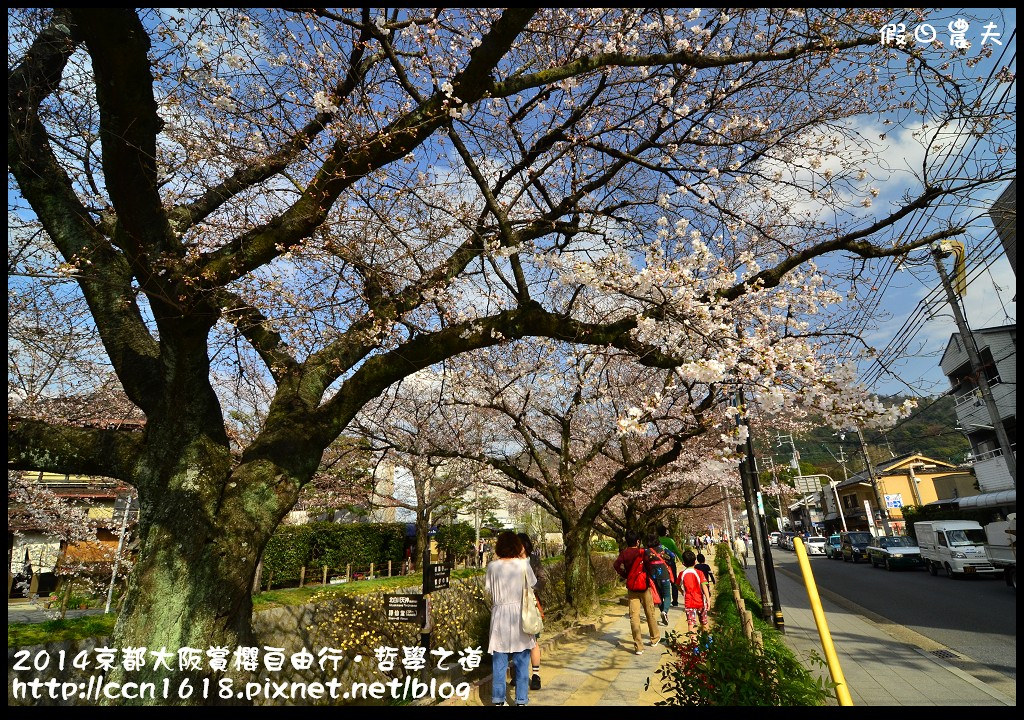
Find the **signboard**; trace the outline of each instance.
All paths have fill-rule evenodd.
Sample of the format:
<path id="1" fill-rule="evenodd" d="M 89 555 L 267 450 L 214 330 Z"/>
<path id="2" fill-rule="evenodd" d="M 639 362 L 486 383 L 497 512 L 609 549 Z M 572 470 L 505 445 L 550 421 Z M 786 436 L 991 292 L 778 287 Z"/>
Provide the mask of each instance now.
<path id="1" fill-rule="evenodd" d="M 902 494 L 887 494 L 884 496 L 886 507 L 890 509 L 895 509 L 902 508 Z"/>
<path id="2" fill-rule="evenodd" d="M 821 488 L 817 478 L 813 476 L 798 476 L 793 478 L 794 482 L 794 488 L 799 492 L 805 494 L 810 494 L 817 493 Z"/>
<path id="3" fill-rule="evenodd" d="M 757 494 L 757 504 L 759 515 L 763 516 L 765 515 L 765 511 L 762 493 L 759 491 Z"/>
<path id="4" fill-rule="evenodd" d="M 423 594 L 384 594 L 385 618 L 392 622 L 412 622 L 423 625 L 425 616 L 425 606 Z"/>
<path id="5" fill-rule="evenodd" d="M 445 565 L 438 563 L 432 563 L 427 565 L 425 570 L 423 587 L 424 593 L 429 593 L 436 590 L 448 588 L 450 585 L 450 570 Z"/>
<path id="6" fill-rule="evenodd" d="M 865 511 L 868 523 L 871 529 L 875 528 L 874 516 L 869 501 L 865 499 L 864 503 Z"/>

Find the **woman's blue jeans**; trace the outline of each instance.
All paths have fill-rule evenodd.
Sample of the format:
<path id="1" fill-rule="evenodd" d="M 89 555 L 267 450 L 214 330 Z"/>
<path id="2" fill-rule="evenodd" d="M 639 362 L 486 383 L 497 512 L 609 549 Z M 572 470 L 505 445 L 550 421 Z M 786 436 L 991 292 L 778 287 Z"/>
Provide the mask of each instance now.
<path id="1" fill-rule="evenodd" d="M 492 656 L 492 702 L 496 704 L 505 702 L 507 688 L 506 675 L 510 660 L 513 668 L 513 677 L 515 684 L 515 701 L 517 705 L 526 705 L 528 701 L 530 654 L 530 648 L 519 652 L 511 653 L 494 652 Z"/>

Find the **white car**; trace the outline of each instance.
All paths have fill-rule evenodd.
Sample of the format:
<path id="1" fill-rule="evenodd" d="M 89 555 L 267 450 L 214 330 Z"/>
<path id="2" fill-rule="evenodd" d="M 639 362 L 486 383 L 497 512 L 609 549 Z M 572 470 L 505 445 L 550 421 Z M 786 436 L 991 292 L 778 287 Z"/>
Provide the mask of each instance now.
<path id="1" fill-rule="evenodd" d="M 805 544 L 808 555 L 820 555 L 824 556 L 826 553 L 826 548 L 827 538 L 820 536 L 812 536 L 807 538 Z"/>

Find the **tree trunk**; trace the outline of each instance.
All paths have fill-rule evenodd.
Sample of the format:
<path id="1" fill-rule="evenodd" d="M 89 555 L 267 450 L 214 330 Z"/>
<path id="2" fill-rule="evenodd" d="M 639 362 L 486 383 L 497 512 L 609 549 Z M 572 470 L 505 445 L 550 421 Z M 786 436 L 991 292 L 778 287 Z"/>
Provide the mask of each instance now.
<path id="1" fill-rule="evenodd" d="M 412 554 L 413 564 L 422 566 L 425 557 L 424 553 L 428 550 L 430 541 L 429 534 L 429 522 L 425 510 L 422 511 L 418 510 L 416 517 L 416 545 L 415 550 Z M 424 568 L 420 567 L 421 571 Z"/>
<path id="2" fill-rule="evenodd" d="M 578 617 L 582 617 L 595 611 L 598 605 L 598 594 L 594 570 L 590 556 L 591 527 L 587 526 L 568 528 L 563 524 L 565 575 L 565 596 L 568 612 Z"/>
<path id="3" fill-rule="evenodd" d="M 110 645 L 117 648 L 146 647 L 146 667 L 128 672 L 118 663 L 108 676 L 111 681 L 155 682 L 159 688 L 166 677 L 172 691 L 166 701 L 171 704 L 213 704 L 241 702 L 234 698 L 223 700 L 217 694 L 218 678 L 235 674 L 232 654 L 238 646 L 254 646 L 251 591 L 257 564 L 265 545 L 278 521 L 275 514 L 252 513 L 253 499 L 229 492 L 205 506 L 193 496 L 193 502 L 171 502 L 165 497 L 159 499 L 140 525 L 140 544 L 136 562 Z M 178 650 L 193 647 L 201 660 L 202 671 L 179 670 Z M 227 672 L 212 672 L 207 650 L 213 647 L 228 649 Z M 156 667 L 150 652 L 162 650 L 172 654 L 164 667 Z M 194 691 L 190 698 L 180 697 L 177 688 L 186 680 Z M 209 697 L 201 698 L 203 679 L 209 678 Z M 237 487 L 236 477 L 223 485 Z M 235 685 L 249 678 L 235 677 Z"/>

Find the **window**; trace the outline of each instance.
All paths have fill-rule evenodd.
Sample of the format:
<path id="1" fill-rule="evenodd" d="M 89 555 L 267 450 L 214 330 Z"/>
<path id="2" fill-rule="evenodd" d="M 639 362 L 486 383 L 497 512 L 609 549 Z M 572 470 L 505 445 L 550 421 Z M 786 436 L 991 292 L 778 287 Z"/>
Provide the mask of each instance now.
<path id="1" fill-rule="evenodd" d="M 842 496 L 842 502 L 844 509 L 854 510 L 858 508 L 857 498 L 856 494 Z"/>
<path id="2" fill-rule="evenodd" d="M 938 544 L 943 547 L 948 547 L 946 539 L 945 533 L 940 531 L 937 535 Z"/>

